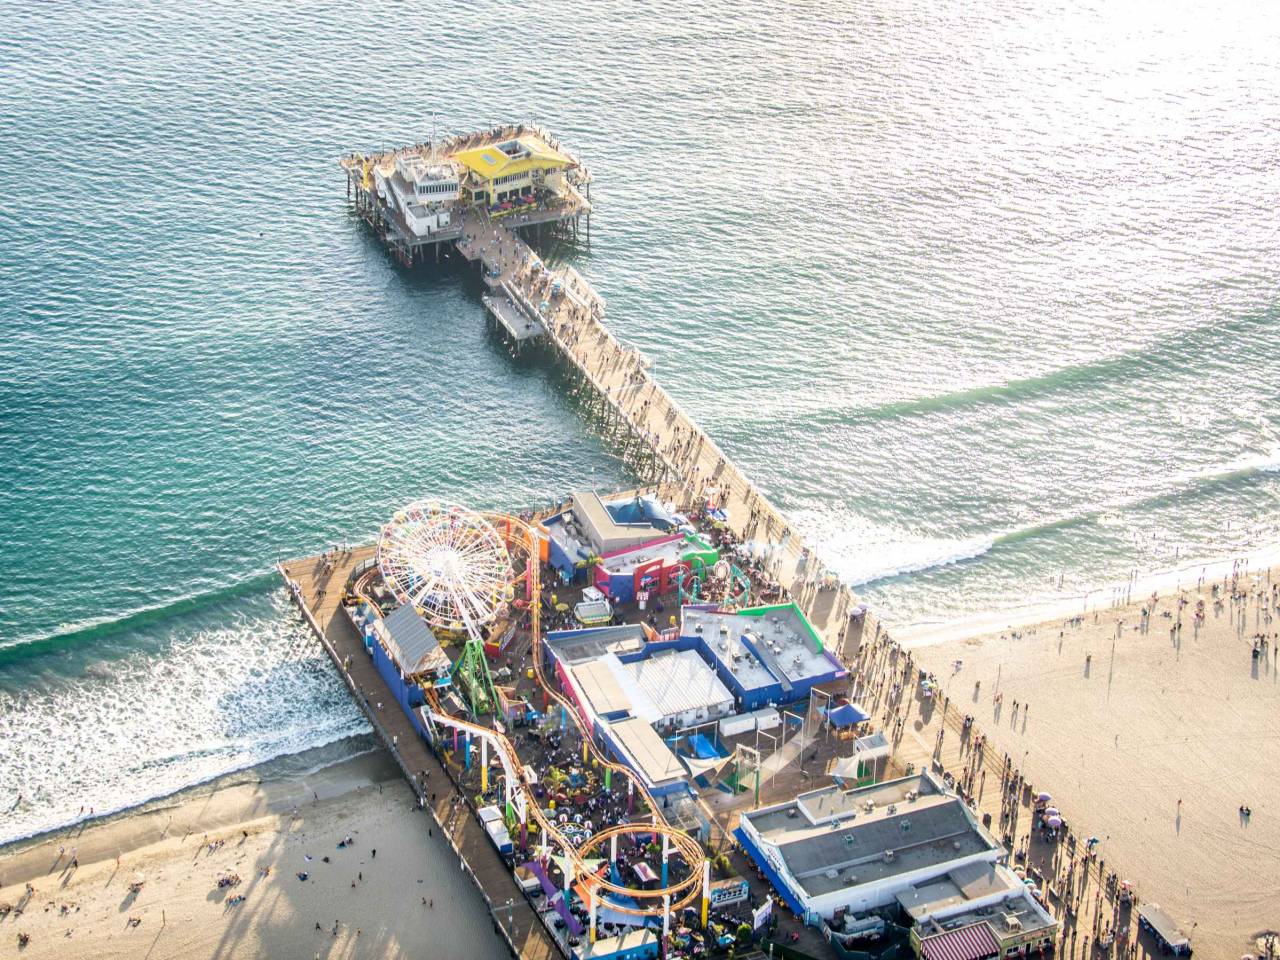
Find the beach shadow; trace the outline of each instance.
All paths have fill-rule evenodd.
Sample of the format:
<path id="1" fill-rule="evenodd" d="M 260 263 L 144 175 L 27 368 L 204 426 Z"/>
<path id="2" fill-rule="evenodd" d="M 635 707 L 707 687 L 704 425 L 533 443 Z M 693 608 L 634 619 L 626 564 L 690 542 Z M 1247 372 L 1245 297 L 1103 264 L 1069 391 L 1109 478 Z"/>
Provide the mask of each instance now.
<path id="1" fill-rule="evenodd" d="M 932 698 L 921 701 L 919 713 L 920 719 L 924 725 L 928 725 L 931 721 L 935 700 Z"/>
<path id="2" fill-rule="evenodd" d="M 1256 680 L 1260 679 L 1260 674 L 1259 663 L 1260 657 L 1252 657 L 1251 678 L 1256 681 Z"/>
<path id="3" fill-rule="evenodd" d="M 118 912 L 123 912 L 129 909 L 134 904 L 137 899 L 138 895 L 137 891 L 130 890 L 122 900 L 118 908 Z"/>
<path id="4" fill-rule="evenodd" d="M 1085 679 L 1089 679 L 1091 676 L 1091 660 L 1086 660 L 1084 668 L 1083 675 Z"/>
<path id="5" fill-rule="evenodd" d="M 1024 709 L 1022 716 L 1022 720 L 1021 733 L 1025 734 L 1027 727 L 1027 714 Z"/>
<path id="6" fill-rule="evenodd" d="M 1182 820 L 1182 815 L 1180 811 L 1176 816 L 1175 823 L 1175 832 L 1180 834 L 1181 830 Z"/>
<path id="7" fill-rule="evenodd" d="M 153 939 L 152 943 L 147 952 L 144 956 L 144 960 L 148 960 L 154 951 L 163 932 L 163 927 L 157 931 L 155 938 Z"/>

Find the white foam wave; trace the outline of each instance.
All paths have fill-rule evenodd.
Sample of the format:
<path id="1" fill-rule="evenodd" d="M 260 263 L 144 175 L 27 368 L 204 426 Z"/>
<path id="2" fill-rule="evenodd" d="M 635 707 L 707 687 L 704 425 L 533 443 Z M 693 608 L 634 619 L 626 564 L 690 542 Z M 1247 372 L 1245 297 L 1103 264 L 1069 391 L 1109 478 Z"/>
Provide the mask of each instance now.
<path id="1" fill-rule="evenodd" d="M 180 619 L 165 642 L 141 655 L 91 661 L 18 693 L 0 693 L 0 780 L 22 794 L 22 801 L 5 812 L 0 842 L 11 841 L 73 823 L 87 815 L 91 806 L 96 816 L 128 809 L 194 785 L 279 757 L 297 753 L 369 731 L 367 724 L 312 638 L 289 616 L 283 602 L 274 596 L 254 604 L 255 613 L 211 628 Z"/>
<path id="2" fill-rule="evenodd" d="M 893 627 L 893 637 L 908 648 L 932 645 L 1024 627 L 1089 613 L 1134 601 L 1155 592 L 1163 596 L 1192 588 L 1202 579 L 1208 584 L 1238 574 L 1248 577 L 1263 577 L 1268 569 L 1280 565 L 1280 545 L 1270 545 L 1229 557 L 1188 558 L 1171 567 L 1143 574 L 1128 582 L 1104 583 L 1069 592 L 1047 592 L 1017 605 L 984 611 L 953 619 L 920 621 Z"/>
<path id="3" fill-rule="evenodd" d="M 936 538 L 891 526 L 880 526 L 853 514 L 838 515 L 812 510 L 801 510 L 794 513 L 794 519 L 817 556 L 847 584 L 855 587 L 897 576 L 950 565 L 983 556 L 993 548 L 997 538 L 993 536 L 980 536 L 963 539 Z"/>
<path id="4" fill-rule="evenodd" d="M 1280 472 L 1280 448 L 1270 450 L 1246 453 L 1228 461 L 1181 473 L 1175 478 L 1184 482 L 1211 480 L 1236 476 L 1257 472 Z"/>

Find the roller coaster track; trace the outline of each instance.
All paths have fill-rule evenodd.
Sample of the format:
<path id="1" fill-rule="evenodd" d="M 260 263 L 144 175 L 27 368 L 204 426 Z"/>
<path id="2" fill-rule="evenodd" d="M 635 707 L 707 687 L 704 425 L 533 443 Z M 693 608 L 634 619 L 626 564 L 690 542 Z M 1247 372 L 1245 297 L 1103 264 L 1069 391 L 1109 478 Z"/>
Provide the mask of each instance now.
<path id="1" fill-rule="evenodd" d="M 596 833 L 582 846 L 591 851 L 617 836 L 651 833 L 665 837 L 687 865 L 688 875 L 677 882 L 652 890 L 626 887 L 599 876 L 589 881 L 591 886 L 638 902 L 635 908 L 612 900 L 604 901 L 611 910 L 637 916 L 659 916 L 688 907 L 699 895 L 705 860 L 699 841 L 666 821 L 648 789 L 630 767 L 610 760 L 598 747 L 589 728 L 579 714 L 577 708 L 544 674 L 540 602 L 540 567 L 538 534 L 532 525 L 516 517 L 498 513 L 482 514 L 504 538 L 509 553 L 522 553 L 526 563 L 525 576 L 528 591 L 533 664 L 536 678 L 547 697 L 561 707 L 574 723 L 598 766 L 625 778 L 629 788 L 642 796 L 653 816 L 653 822 L 616 825 Z M 560 831 L 555 821 L 544 813 L 530 785 L 522 774 L 524 765 L 511 741 L 497 730 L 449 715 L 438 708 L 434 700 L 426 713 L 432 721 L 484 739 L 497 749 L 510 786 L 513 779 L 521 794 L 525 814 L 536 820 L 545 842 L 558 844 L 572 863 L 574 877 L 591 877 L 595 870 L 579 852 L 578 847 Z M 352 593 L 378 607 L 365 592 L 370 578 L 365 574 L 354 586 Z"/>

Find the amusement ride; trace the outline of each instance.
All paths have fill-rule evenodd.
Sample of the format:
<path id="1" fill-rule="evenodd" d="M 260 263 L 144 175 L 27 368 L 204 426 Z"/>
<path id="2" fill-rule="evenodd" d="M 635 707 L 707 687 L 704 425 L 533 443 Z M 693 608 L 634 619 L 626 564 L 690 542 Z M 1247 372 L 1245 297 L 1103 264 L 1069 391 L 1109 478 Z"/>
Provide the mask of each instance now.
<path id="1" fill-rule="evenodd" d="M 504 770 L 508 813 L 520 821 L 522 843 L 526 842 L 530 818 L 538 825 L 543 855 L 559 846 L 566 888 L 583 878 L 589 906 L 591 937 L 595 938 L 597 908 L 602 907 L 639 917 L 664 916 L 664 935 L 672 915 L 702 897 L 702 917 L 705 925 L 708 906 L 709 866 L 699 841 L 669 823 L 635 771 L 604 756 L 574 705 L 544 676 L 540 603 L 540 535 L 533 525 L 519 518 L 502 514 L 483 514 L 439 501 L 425 500 L 403 508 L 384 526 L 377 546 L 377 564 L 385 585 L 401 603 L 412 603 L 431 628 L 464 637 L 462 649 L 450 672 L 466 696 L 470 720 L 446 713 L 433 690 L 425 690 L 431 723 L 454 728 L 467 738 L 479 738 L 484 752 L 481 773 L 482 794 L 488 787 L 488 747 L 492 745 Z M 534 673 L 544 692 L 574 724 L 598 767 L 626 780 L 628 794 L 639 793 L 652 815 L 652 822 L 624 822 L 597 832 L 578 845 L 564 835 L 554 817 L 543 811 L 528 770 L 502 728 L 476 722 L 485 714 L 494 712 L 499 701 L 484 652 L 485 633 L 495 631 L 514 606 L 528 611 Z M 615 883 L 600 873 L 603 860 L 587 856 L 609 843 L 615 860 L 618 837 L 651 835 L 662 841 L 662 886 L 655 889 L 634 888 Z M 673 853 L 685 862 L 685 874 L 669 881 L 666 864 Z"/>

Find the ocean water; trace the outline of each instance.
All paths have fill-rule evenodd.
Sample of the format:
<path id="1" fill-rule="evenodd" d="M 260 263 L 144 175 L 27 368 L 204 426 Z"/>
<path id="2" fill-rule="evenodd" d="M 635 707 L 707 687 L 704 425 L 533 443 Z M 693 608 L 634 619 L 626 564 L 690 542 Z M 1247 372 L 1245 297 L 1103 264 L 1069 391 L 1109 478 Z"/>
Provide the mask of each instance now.
<path id="1" fill-rule="evenodd" d="M 0 650 L 0 841 L 139 802 L 262 760 L 348 739 L 366 728 L 338 681 L 280 598 L 270 566 L 279 558 L 369 536 L 398 503 L 429 493 L 483 506 L 537 504 L 581 485 L 620 486 L 630 479 L 536 359 L 515 360 L 484 328 L 476 275 L 461 265 L 408 271 L 395 266 L 346 209 L 337 155 L 507 120 L 533 119 L 557 132 L 594 170 L 591 244 L 561 248 L 608 298 L 610 325 L 653 358 L 657 374 L 892 625 L 948 620 L 1095 587 L 1192 559 L 1230 556 L 1280 541 L 1280 117 L 1280 7 L 1246 2 L 1061 2 L 789 4 L 707 2 L 687 9 L 648 3 L 377 5 L 31 3 L 15 0 L 0 27 Z"/>

